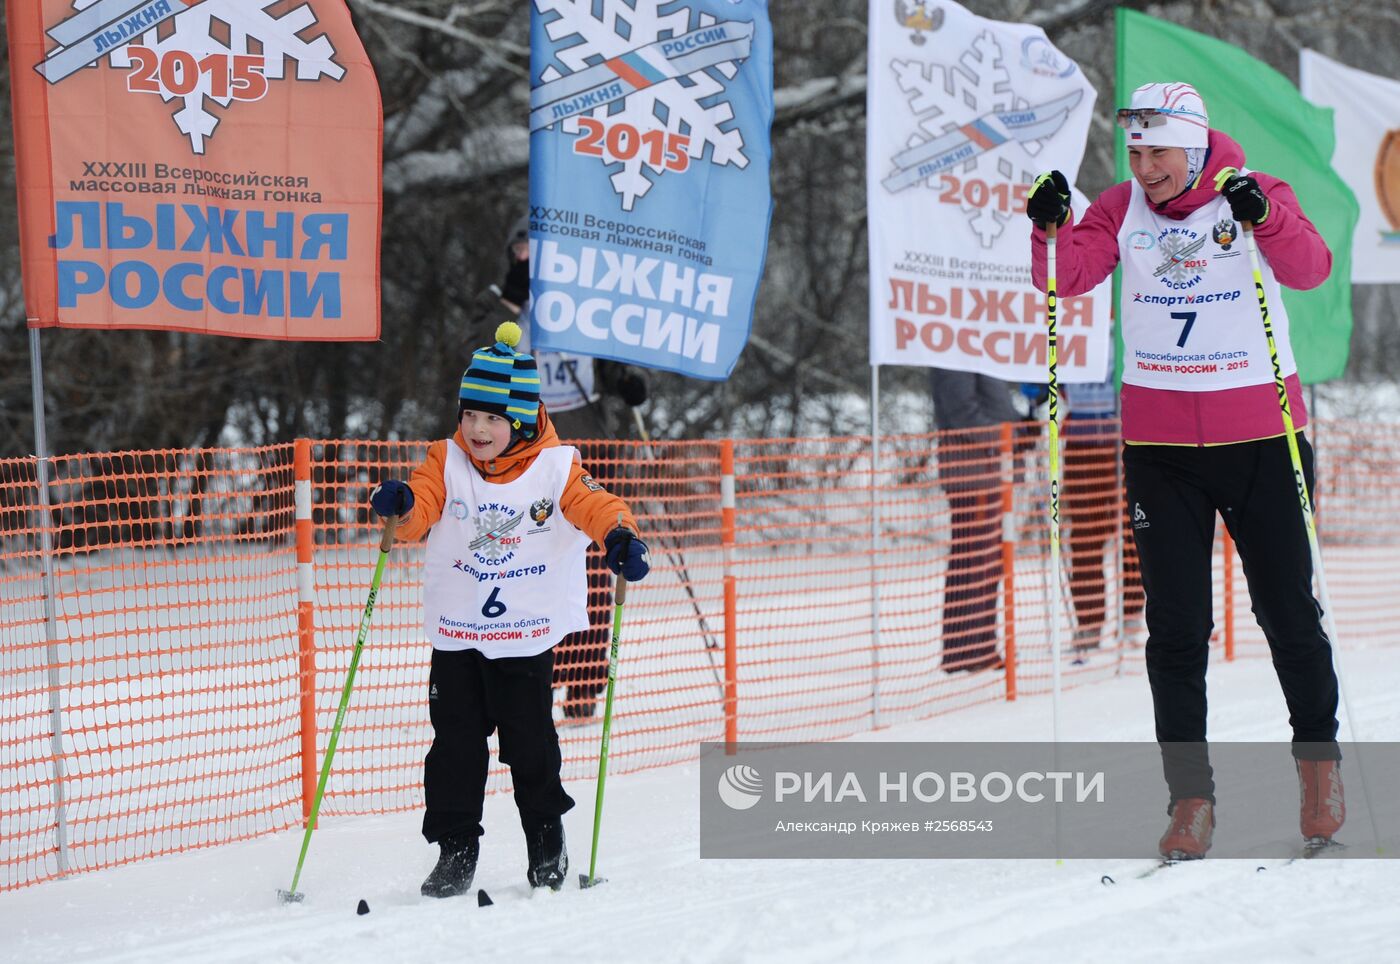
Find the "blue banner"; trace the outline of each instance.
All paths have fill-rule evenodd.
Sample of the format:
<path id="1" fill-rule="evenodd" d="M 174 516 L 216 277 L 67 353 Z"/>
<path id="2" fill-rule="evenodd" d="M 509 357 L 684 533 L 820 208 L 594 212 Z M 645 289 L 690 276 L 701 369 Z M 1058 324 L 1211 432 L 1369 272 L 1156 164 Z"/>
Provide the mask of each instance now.
<path id="1" fill-rule="evenodd" d="M 532 0 L 530 130 L 530 316 L 533 347 L 607 358 L 710 380 L 726 380 L 747 342 L 766 251 L 771 208 L 772 36 L 764 0 Z"/>

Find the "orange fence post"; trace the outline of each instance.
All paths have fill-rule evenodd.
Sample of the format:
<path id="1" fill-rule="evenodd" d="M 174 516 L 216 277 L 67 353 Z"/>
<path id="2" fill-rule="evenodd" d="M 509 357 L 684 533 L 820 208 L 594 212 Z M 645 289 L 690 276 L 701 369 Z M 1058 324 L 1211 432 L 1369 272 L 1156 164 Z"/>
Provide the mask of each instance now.
<path id="1" fill-rule="evenodd" d="M 736 514 L 734 449 L 732 439 L 724 439 L 721 444 L 721 532 L 724 568 L 723 582 L 724 590 L 724 636 L 725 642 L 724 707 L 726 752 L 730 755 L 736 752 L 737 729 L 737 585 L 733 570 L 733 550 L 735 542 L 735 518 Z"/>
<path id="2" fill-rule="evenodd" d="M 315 679 L 314 579 L 313 562 L 315 540 L 312 515 L 311 462 L 311 443 L 309 439 L 296 439 L 294 449 L 295 508 L 295 530 L 297 557 L 298 631 L 302 797 L 303 822 L 310 822 L 318 775 L 317 758 L 317 736 L 315 714 Z"/>
<path id="3" fill-rule="evenodd" d="M 1225 529 L 1223 543 L 1224 591 L 1224 639 L 1225 659 L 1232 662 L 1235 656 L 1234 605 L 1233 543 L 1229 531 Z"/>
<path id="4" fill-rule="evenodd" d="M 1016 537 L 1013 513 L 1014 477 L 1013 428 L 1012 423 L 1003 423 L 1001 430 L 1001 448 L 1006 468 L 1001 487 L 1002 551 L 1004 605 L 1005 669 L 1005 689 L 1007 701 L 1015 701 L 1017 694 L 1016 680 L 1015 593 L 1014 584 Z"/>

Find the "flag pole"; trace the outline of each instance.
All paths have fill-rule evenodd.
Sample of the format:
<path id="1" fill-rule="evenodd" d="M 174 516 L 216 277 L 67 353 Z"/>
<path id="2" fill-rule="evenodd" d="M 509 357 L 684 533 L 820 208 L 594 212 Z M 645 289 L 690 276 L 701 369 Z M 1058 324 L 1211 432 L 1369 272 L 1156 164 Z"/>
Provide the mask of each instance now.
<path id="1" fill-rule="evenodd" d="M 30 327 L 29 340 L 38 501 L 40 516 L 37 527 L 40 537 L 51 728 L 51 751 L 53 771 L 53 794 L 58 870 L 59 877 L 67 876 L 69 864 L 69 847 L 65 808 L 65 776 L 63 742 L 64 729 L 61 684 L 57 649 L 51 501 L 49 485 L 50 465 L 46 432 L 41 350 L 39 329 Z"/>
<path id="2" fill-rule="evenodd" d="M 879 532 L 881 522 L 878 491 L 880 458 L 879 387 L 879 363 L 871 363 L 871 481 L 870 485 L 871 505 L 870 551 L 871 623 L 872 644 L 871 651 L 871 707 L 872 729 L 878 729 L 881 725 L 879 696 L 880 680 L 880 588 L 877 562 L 878 558 Z"/>

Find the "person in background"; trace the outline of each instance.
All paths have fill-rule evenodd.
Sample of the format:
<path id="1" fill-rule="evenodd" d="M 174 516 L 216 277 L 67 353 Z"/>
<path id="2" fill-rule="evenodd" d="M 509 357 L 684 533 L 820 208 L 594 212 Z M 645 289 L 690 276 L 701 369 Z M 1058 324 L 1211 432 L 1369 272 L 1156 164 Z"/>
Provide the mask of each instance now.
<path id="1" fill-rule="evenodd" d="M 531 886 L 561 889 L 568 867 L 562 816 L 575 805 L 561 783 L 561 753 L 551 712 L 554 647 L 588 625 L 583 573 L 585 549 L 592 541 L 604 547 L 608 568 L 634 582 L 650 571 L 647 549 L 628 506 L 589 477 L 575 448 L 561 445 L 540 400 L 537 368 L 533 357 L 518 350 L 520 327 L 510 321 L 498 327 L 494 343 L 474 352 L 458 393 L 458 428 L 453 437 L 433 443 L 408 482 L 389 478 L 371 492 L 371 505 L 382 518 L 398 517 L 398 540 L 427 539 L 424 578 L 424 629 L 433 646 L 427 696 L 434 738 L 424 763 L 425 810 L 422 833 L 429 843 L 439 843 L 440 859 L 420 888 L 423 896 L 448 897 L 467 892 L 477 864 L 489 760 L 488 736 L 498 733 L 501 762 L 510 766 L 515 799 L 527 845 L 527 880 Z"/>
<path id="2" fill-rule="evenodd" d="M 997 425 L 1021 421 L 1011 401 L 1013 388 L 1009 383 L 982 374 L 933 368 L 929 371 L 937 439 L 938 479 L 951 509 L 951 546 L 944 583 L 941 667 L 945 673 L 972 672 L 1004 665 L 997 648 L 998 585 L 1001 577 L 1002 463 Z"/>
<path id="3" fill-rule="evenodd" d="M 1127 515 L 1119 511 L 1118 432 L 1112 422 L 1117 416 L 1117 392 L 1113 378 L 1097 383 L 1069 383 L 1060 385 L 1063 465 L 1062 507 L 1075 626 L 1072 648 L 1078 656 L 1100 647 L 1111 607 L 1107 595 L 1107 578 L 1104 563 L 1105 549 L 1115 548 L 1115 532 L 1122 530 L 1121 567 L 1122 618 L 1125 640 L 1139 633 L 1144 600 L 1136 555 L 1131 549 Z M 1028 384 L 1020 387 L 1031 403 L 1032 414 L 1048 400 L 1048 385 Z"/>
<path id="4" fill-rule="evenodd" d="M 1076 221 L 1071 210 L 1069 183 L 1058 170 L 1038 176 L 1028 197 L 1034 283 L 1044 291 L 1047 272 L 1047 224 L 1057 228 L 1057 287 L 1061 298 L 1089 291 L 1122 264 L 1124 364 L 1121 401 L 1125 480 L 1146 597 L 1147 669 L 1168 791 L 1170 820 L 1158 849 L 1168 859 L 1200 859 L 1211 845 L 1215 820 L 1214 780 L 1208 754 L 1206 677 L 1212 621 L 1212 553 L 1218 512 L 1238 548 L 1257 620 L 1265 635 L 1288 710 L 1300 790 L 1300 829 L 1310 847 L 1328 845 L 1345 820 L 1337 715 L 1339 689 L 1320 607 L 1312 592 L 1313 566 L 1274 374 L 1276 364 L 1294 416 L 1306 487 L 1316 493 L 1312 448 L 1300 432 L 1307 420 L 1280 286 L 1304 290 L 1321 284 L 1331 272 L 1332 255 L 1287 182 L 1246 168 L 1243 148 L 1227 135 L 1210 127 L 1205 105 L 1195 88 L 1185 83 L 1151 83 L 1138 88 L 1118 115 L 1134 177 L 1105 191 Z M 1278 354 L 1272 359 L 1255 294 L 1255 277 L 1239 235 L 1246 224 L 1253 228 Z"/>
<path id="5" fill-rule="evenodd" d="M 588 442 L 584 450 L 596 481 L 624 498 L 633 496 L 625 474 L 625 462 L 636 458 L 631 447 L 609 443 L 636 437 L 634 410 L 648 399 L 648 385 L 641 369 L 617 362 L 568 353 L 545 350 L 534 352 L 541 380 L 541 399 L 550 411 L 559 438 L 566 441 Z M 590 627 L 568 638 L 556 650 L 555 683 L 565 688 L 561 711 L 566 724 L 584 723 L 596 717 L 599 697 L 606 685 L 606 661 L 611 623 L 612 582 L 600 551 L 590 549 L 587 562 Z M 520 322 L 528 351 L 528 306 L 530 299 L 529 250 L 529 218 L 523 216 L 512 226 L 505 251 L 505 275 L 484 318 L 499 320 L 501 307 Z M 475 343 L 483 332 L 477 328 L 470 343 Z"/>

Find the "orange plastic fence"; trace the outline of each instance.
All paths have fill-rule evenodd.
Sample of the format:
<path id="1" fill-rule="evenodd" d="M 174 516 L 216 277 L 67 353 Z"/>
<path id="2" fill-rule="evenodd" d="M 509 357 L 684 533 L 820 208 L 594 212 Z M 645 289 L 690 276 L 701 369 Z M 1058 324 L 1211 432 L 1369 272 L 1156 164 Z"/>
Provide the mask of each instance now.
<path id="1" fill-rule="evenodd" d="M 1050 688 L 1050 615 L 1059 618 L 1066 687 L 1141 669 L 1144 634 L 1113 422 L 1066 425 L 1062 498 L 1066 585 L 1049 585 L 1045 441 L 1035 425 L 881 439 L 877 461 L 869 437 L 655 443 L 580 443 L 586 464 L 634 507 L 650 545 L 653 573 L 627 596 L 609 769 L 621 773 L 695 759 L 701 740 L 832 739 Z M 368 490 L 381 478 L 406 476 L 427 448 L 420 442 L 306 441 L 263 449 L 167 451 L 71 456 L 48 461 L 50 513 L 41 512 L 35 459 L 0 462 L 0 889 L 303 825 L 377 555 L 378 523 L 367 509 Z M 421 762 L 431 737 L 425 701 L 429 652 L 420 627 L 422 545 L 399 544 L 391 555 L 321 813 L 329 816 L 420 807 Z M 1343 647 L 1390 644 L 1400 608 L 1387 576 L 1400 560 L 1400 496 L 1394 489 L 1400 428 L 1332 422 L 1319 430 L 1319 522 Z M 602 679 L 611 599 L 601 580 L 591 597 L 598 632 L 560 648 L 558 706 L 567 780 L 594 776 L 600 726 L 586 712 Z M 1216 585 L 1223 655 L 1265 655 L 1237 562 L 1222 541 Z M 489 787 L 506 788 L 509 774 L 495 766 Z"/>

